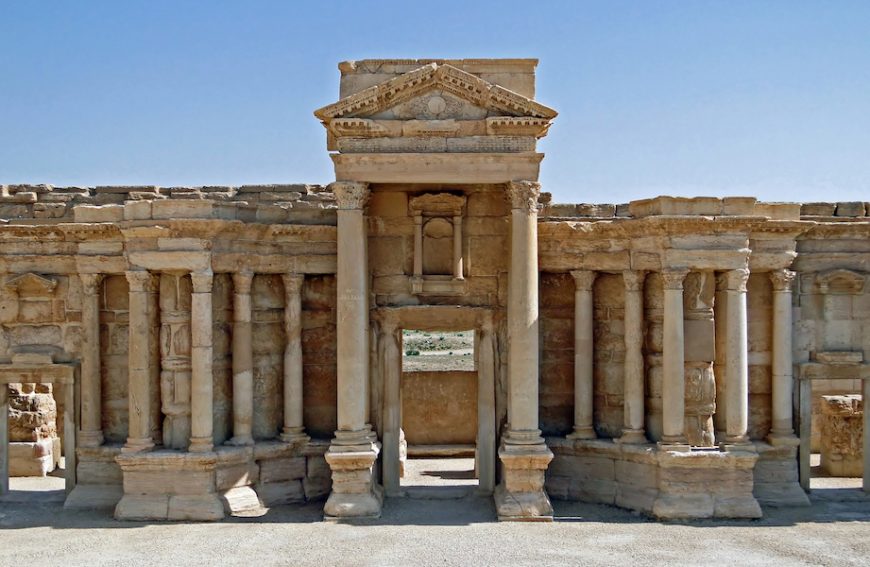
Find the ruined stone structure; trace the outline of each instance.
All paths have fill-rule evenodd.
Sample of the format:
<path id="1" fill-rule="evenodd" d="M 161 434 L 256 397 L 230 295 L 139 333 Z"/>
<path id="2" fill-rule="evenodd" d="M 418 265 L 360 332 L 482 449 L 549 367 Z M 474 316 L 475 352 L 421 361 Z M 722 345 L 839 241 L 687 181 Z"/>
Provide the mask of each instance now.
<path id="1" fill-rule="evenodd" d="M 622 205 L 558 205 L 540 190 L 538 140 L 546 134 L 557 112 L 534 101 L 534 60 L 378 60 L 341 63 L 341 100 L 314 112 L 325 127 L 337 180 L 328 186 L 300 185 L 183 188 L 3 186 L 0 208 L 0 383 L 65 383 L 68 507 L 107 507 L 120 519 L 216 519 L 260 506 L 324 498 L 326 518 L 377 517 L 385 497 L 399 497 L 403 454 L 401 333 L 403 329 L 475 332 L 476 387 L 476 410 L 476 451 L 480 493 L 493 495 L 500 520 L 552 519 L 551 497 L 607 503 L 665 518 L 759 517 L 761 504 L 807 505 L 813 384 L 834 380 L 851 395 L 870 392 L 870 211 L 865 203 L 762 203 L 753 198 L 653 198 Z M 8 435 L 0 426 L 1 470 L 6 469 Z M 0 422 L 6 423 L 6 389 L 0 391 Z M 43 296 L 38 302 L 20 292 L 35 286 Z"/>

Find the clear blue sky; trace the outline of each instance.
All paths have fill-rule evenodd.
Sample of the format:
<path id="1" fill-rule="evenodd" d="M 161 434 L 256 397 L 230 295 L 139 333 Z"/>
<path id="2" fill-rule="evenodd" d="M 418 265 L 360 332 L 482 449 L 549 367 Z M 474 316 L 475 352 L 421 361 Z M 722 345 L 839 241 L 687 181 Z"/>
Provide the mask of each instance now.
<path id="1" fill-rule="evenodd" d="M 619 202 L 662 194 L 701 195 L 755 195 L 766 200 L 870 200 L 870 1 L 600 1 L 397 2 L 137 1 L 23 2 L 0 0 L 0 183 L 199 185 L 265 182 L 329 182 L 333 178 L 323 130 L 311 111 L 338 99 L 338 60 L 386 57 L 538 57 L 538 99 L 561 113 L 540 148 L 547 153 L 540 178 L 557 202 Z"/>

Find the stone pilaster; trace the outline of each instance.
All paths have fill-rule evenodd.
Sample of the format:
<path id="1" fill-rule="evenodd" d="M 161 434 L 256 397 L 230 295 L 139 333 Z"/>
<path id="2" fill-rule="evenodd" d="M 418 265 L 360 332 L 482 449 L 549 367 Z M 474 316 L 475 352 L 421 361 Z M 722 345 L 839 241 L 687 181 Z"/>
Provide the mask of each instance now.
<path id="1" fill-rule="evenodd" d="M 768 440 L 772 445 L 783 444 L 796 445 L 798 440 L 793 431 L 793 407 L 792 402 L 793 392 L 792 309 L 792 286 L 796 273 L 786 269 L 770 272 L 773 291 L 772 352 L 772 427 Z"/>
<path id="2" fill-rule="evenodd" d="M 335 182 L 329 186 L 338 203 L 337 222 L 337 411 L 338 429 L 325 457 L 332 470 L 333 488 L 323 510 L 327 518 L 379 517 L 381 510 L 383 492 L 373 476 L 373 466 L 381 449 L 368 423 L 367 406 L 369 371 L 369 323 L 367 231 L 364 209 L 369 196 L 368 184 L 355 182 Z"/>
<path id="3" fill-rule="evenodd" d="M 624 339 L 625 349 L 624 372 L 624 424 L 623 433 L 619 440 L 623 443 L 646 443 L 644 427 L 645 413 L 643 339 L 643 291 L 646 272 L 625 270 L 623 276 L 625 289 L 624 314 Z"/>
<path id="4" fill-rule="evenodd" d="M 79 447 L 96 447 L 102 445 L 104 439 L 102 430 L 101 401 L 102 397 L 101 386 L 100 339 L 99 315 L 100 309 L 100 293 L 102 274 L 79 274 L 82 285 L 82 331 L 83 335 L 82 346 L 81 377 L 81 414 L 80 418 L 81 428 L 79 432 L 78 443 Z"/>
<path id="5" fill-rule="evenodd" d="M 726 350 L 727 356 L 726 377 L 726 430 L 725 445 L 742 445 L 748 443 L 748 339 L 746 298 L 749 269 L 736 269 L 724 273 L 727 311 L 726 328 Z"/>
<path id="6" fill-rule="evenodd" d="M 232 274 L 234 291 L 233 302 L 232 361 L 233 419 L 233 437 L 227 442 L 231 445 L 252 445 L 254 441 L 252 434 L 254 398 L 253 385 L 253 360 L 252 311 L 251 290 L 254 274 L 246 270 Z"/>
<path id="7" fill-rule="evenodd" d="M 462 239 L 462 215 L 457 215 L 453 217 L 453 273 L 454 279 L 460 280 L 464 279 L 463 268 Z"/>
<path id="8" fill-rule="evenodd" d="M 509 428 L 498 453 L 503 466 L 502 482 L 495 490 L 496 509 L 500 520 L 552 520 L 553 509 L 544 487 L 544 474 L 554 455 L 545 444 L 538 426 L 538 396 L 539 380 L 538 355 L 539 343 L 537 241 L 537 212 L 540 184 L 528 181 L 509 182 L 507 189 L 511 204 L 511 264 L 509 276 L 508 329 L 508 414 Z"/>
<path id="9" fill-rule="evenodd" d="M 284 405 L 283 425 L 281 439 L 286 442 L 307 440 L 308 436 L 304 432 L 303 409 L 303 369 L 302 346 L 302 288 L 304 281 L 304 276 L 300 274 L 282 274 L 285 292 L 284 326 L 286 341 L 283 363 L 284 367 L 283 385 Z"/>
<path id="10" fill-rule="evenodd" d="M 9 412 L 8 393 L 10 387 L 3 382 L 0 386 L 0 449 L 0 483 L 0 497 L 9 493 L 9 433 L 8 426 L 9 422 L 8 417 Z"/>
<path id="11" fill-rule="evenodd" d="M 384 321 L 381 327 L 379 335 L 382 357 L 380 362 L 383 375 L 383 394 L 384 398 L 382 420 L 383 418 L 383 484 L 386 495 L 391 496 L 401 495 L 400 483 L 401 423 L 401 378 L 402 370 L 401 341 L 400 330 L 393 324 Z"/>
<path id="12" fill-rule="evenodd" d="M 212 370 L 213 348 L 212 307 L 212 289 L 213 275 L 210 270 L 191 274 L 192 286 L 191 315 L 191 434 L 189 452 L 207 452 L 213 450 L 213 374 Z"/>
<path id="13" fill-rule="evenodd" d="M 571 271 L 575 284 L 575 321 L 574 344 L 574 430 L 568 435 L 568 439 L 595 439 L 596 435 L 593 425 L 594 407 L 593 375 L 594 367 L 594 320 L 593 287 L 597 272 L 585 270 Z"/>
<path id="14" fill-rule="evenodd" d="M 689 450 L 684 430 L 685 399 L 683 302 L 683 283 L 689 270 L 676 268 L 663 271 L 662 276 L 664 291 L 663 334 L 663 377 L 662 394 L 663 416 L 663 432 L 660 444 L 663 448 L 679 450 Z"/>
<path id="15" fill-rule="evenodd" d="M 149 312 L 152 305 L 149 297 L 156 289 L 155 279 L 149 271 L 126 271 L 129 288 L 128 394 L 129 406 L 128 439 L 122 451 L 127 453 L 149 451 L 154 447 L 151 423 L 151 373 L 150 366 L 157 361 L 151 361 L 152 346 L 151 342 L 154 338 L 154 330 L 150 328 L 153 318 Z"/>

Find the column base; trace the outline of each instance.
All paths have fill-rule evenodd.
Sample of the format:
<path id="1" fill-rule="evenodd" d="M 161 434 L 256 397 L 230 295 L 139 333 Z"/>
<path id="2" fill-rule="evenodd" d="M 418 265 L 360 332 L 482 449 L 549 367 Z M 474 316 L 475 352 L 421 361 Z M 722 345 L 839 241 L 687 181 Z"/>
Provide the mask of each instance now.
<path id="1" fill-rule="evenodd" d="M 499 455 L 503 468 L 503 481 L 495 489 L 494 498 L 499 521 L 553 521 L 553 507 L 544 488 L 545 472 L 554 455 L 538 435 L 539 442 L 534 444 L 524 442 L 519 444 L 512 441 L 513 436 L 526 441 L 526 432 L 509 432 L 507 438 L 499 449 Z"/>
<path id="2" fill-rule="evenodd" d="M 793 432 L 785 433 L 778 433 L 772 432 L 766 437 L 766 441 L 773 446 L 792 446 L 796 447 L 800 445 L 800 440 Z"/>
<path id="3" fill-rule="evenodd" d="M 210 437 L 202 437 L 200 438 L 191 438 L 189 447 L 188 451 L 192 453 L 204 453 L 213 451 L 214 447 L 213 443 L 213 439 Z"/>
<path id="4" fill-rule="evenodd" d="M 380 451 L 380 444 L 376 442 L 363 442 L 356 445 L 342 444 L 338 441 L 348 441 L 352 436 L 346 434 L 355 434 L 358 442 L 369 438 L 371 431 L 355 432 L 336 432 L 336 438 L 324 456 L 332 471 L 332 490 L 324 507 L 324 519 L 329 520 L 339 520 L 377 518 L 381 515 L 383 499 L 383 488 L 375 481 L 374 466 Z"/>
<path id="5" fill-rule="evenodd" d="M 154 449 L 155 445 L 151 438 L 138 439 L 128 438 L 126 444 L 121 449 L 121 453 L 137 453 L 150 451 Z"/>
<path id="6" fill-rule="evenodd" d="M 78 430 L 77 445 L 79 447 L 87 447 L 89 448 L 98 447 L 102 445 L 104 441 L 104 437 L 102 431 L 86 431 Z"/>
<path id="7" fill-rule="evenodd" d="M 656 444 L 661 451 L 682 452 L 688 452 L 692 450 L 686 439 L 679 439 L 681 438 L 672 439 L 664 438 Z"/>
<path id="8" fill-rule="evenodd" d="M 624 429 L 621 437 L 615 441 L 619 443 L 626 444 L 644 444 L 648 443 L 643 429 Z"/>
<path id="9" fill-rule="evenodd" d="M 311 439 L 304 431 L 304 427 L 298 427 L 290 428 L 284 427 L 279 437 L 284 443 L 305 443 Z"/>
<path id="10" fill-rule="evenodd" d="M 749 441 L 734 442 L 727 440 L 719 444 L 720 451 L 732 453 L 757 453 L 755 445 Z"/>
<path id="11" fill-rule="evenodd" d="M 570 440 L 583 440 L 596 439 L 597 437 L 593 427 L 589 426 L 581 427 L 575 426 L 573 432 L 569 434 L 565 437 Z"/>
<path id="12" fill-rule="evenodd" d="M 234 446 L 250 446 L 254 445 L 254 439 L 249 435 L 245 435 L 241 436 L 234 436 L 229 440 L 225 442 L 225 445 Z"/>

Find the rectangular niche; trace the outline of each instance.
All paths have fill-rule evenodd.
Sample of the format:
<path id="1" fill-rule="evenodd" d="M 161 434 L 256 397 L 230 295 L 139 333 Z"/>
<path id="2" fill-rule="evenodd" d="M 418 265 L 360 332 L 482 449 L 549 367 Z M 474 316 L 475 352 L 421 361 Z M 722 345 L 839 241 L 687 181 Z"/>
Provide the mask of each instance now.
<path id="1" fill-rule="evenodd" d="M 460 295 L 465 293 L 466 288 L 463 267 L 463 242 L 462 231 L 463 215 L 466 202 L 466 196 L 443 193 L 427 193 L 411 198 L 409 202 L 409 211 L 415 222 L 414 249 L 414 272 L 410 279 L 412 293 L 424 295 Z"/>

